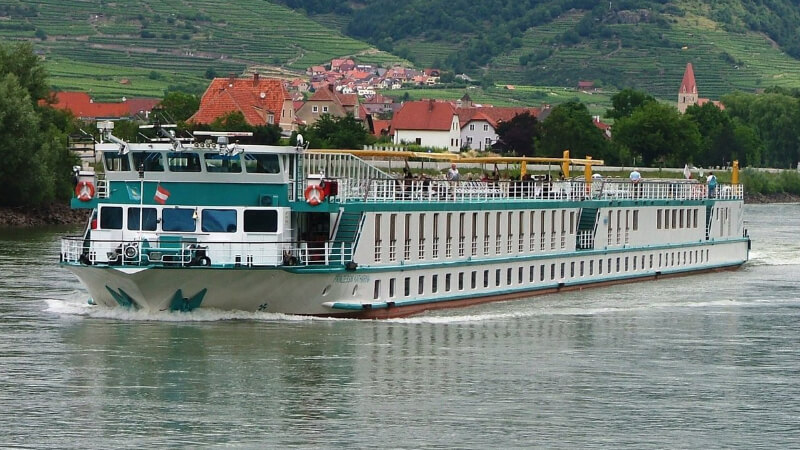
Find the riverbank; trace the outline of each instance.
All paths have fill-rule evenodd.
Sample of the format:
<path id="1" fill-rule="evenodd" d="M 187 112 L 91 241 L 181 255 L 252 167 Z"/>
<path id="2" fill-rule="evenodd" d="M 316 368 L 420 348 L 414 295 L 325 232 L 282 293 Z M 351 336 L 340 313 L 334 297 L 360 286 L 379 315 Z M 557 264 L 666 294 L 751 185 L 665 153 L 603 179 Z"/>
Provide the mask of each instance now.
<path id="1" fill-rule="evenodd" d="M 5 227 L 31 227 L 53 225 L 74 225 L 85 224 L 89 214 L 89 210 L 72 210 L 67 203 L 56 203 L 36 208 L 26 207 L 0 207 L 0 226 Z"/>
<path id="2" fill-rule="evenodd" d="M 763 194 L 759 193 L 749 193 L 745 192 L 745 204 L 786 203 L 800 203 L 800 196 L 792 194 L 786 193 Z"/>

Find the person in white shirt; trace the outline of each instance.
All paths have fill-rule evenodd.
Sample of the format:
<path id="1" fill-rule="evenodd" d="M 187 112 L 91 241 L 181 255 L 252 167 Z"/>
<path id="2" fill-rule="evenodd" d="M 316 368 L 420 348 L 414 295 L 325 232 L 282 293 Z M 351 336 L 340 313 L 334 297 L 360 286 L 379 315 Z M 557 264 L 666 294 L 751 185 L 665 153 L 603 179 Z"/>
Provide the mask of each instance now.
<path id="1" fill-rule="evenodd" d="M 459 179 L 459 172 L 455 163 L 452 163 L 450 168 L 448 171 L 446 176 L 448 181 L 458 181 Z"/>
<path id="2" fill-rule="evenodd" d="M 640 183 L 641 179 L 641 175 L 638 170 L 634 168 L 634 169 L 630 174 L 630 179 L 633 184 L 634 196 L 637 197 L 640 195 L 641 187 Z"/>

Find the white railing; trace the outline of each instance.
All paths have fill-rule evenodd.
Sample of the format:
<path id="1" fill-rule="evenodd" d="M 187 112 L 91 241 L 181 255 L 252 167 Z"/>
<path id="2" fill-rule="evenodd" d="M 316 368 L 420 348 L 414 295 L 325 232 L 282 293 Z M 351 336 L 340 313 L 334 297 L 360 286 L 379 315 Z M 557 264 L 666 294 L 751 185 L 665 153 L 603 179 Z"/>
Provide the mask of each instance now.
<path id="1" fill-rule="evenodd" d="M 340 194 L 344 198 L 374 202 L 419 201 L 448 202 L 477 202 L 494 199 L 585 200 L 664 199 L 697 200 L 709 197 L 709 190 L 705 184 L 683 180 L 651 180 L 634 183 L 627 180 L 601 180 L 588 184 L 582 180 L 546 182 L 538 181 L 503 181 L 499 182 L 465 181 L 454 182 L 443 180 L 372 179 L 366 182 L 362 181 L 348 185 L 340 184 Z M 741 185 L 719 185 L 713 193 L 713 198 L 722 199 L 743 199 L 743 189 Z"/>
<path id="2" fill-rule="evenodd" d="M 90 264 L 134 266 L 149 265 L 174 266 L 279 266 L 345 264 L 352 260 L 353 249 L 351 244 L 327 242 L 216 242 L 187 240 L 155 242 L 146 239 L 141 241 L 129 240 L 124 242 L 105 240 L 86 240 L 78 235 L 61 238 L 61 260 L 65 262 Z"/>

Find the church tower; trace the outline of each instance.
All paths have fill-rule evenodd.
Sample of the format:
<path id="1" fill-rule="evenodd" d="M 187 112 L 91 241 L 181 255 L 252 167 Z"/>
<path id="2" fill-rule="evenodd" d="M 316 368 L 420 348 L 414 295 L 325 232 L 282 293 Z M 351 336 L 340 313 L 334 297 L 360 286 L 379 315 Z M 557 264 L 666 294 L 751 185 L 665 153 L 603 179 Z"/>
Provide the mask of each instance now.
<path id="1" fill-rule="evenodd" d="M 685 71 L 678 95 L 678 110 L 684 114 L 689 105 L 693 105 L 698 103 L 698 94 L 692 65 L 691 63 L 687 63 Z"/>

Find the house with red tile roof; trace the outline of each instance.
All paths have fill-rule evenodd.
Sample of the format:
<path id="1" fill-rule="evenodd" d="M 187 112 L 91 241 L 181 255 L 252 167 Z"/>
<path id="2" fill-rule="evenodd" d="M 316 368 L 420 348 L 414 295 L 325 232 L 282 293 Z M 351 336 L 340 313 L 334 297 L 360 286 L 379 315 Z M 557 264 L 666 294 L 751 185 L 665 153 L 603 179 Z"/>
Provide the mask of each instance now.
<path id="1" fill-rule="evenodd" d="M 677 105 L 678 109 L 681 113 L 685 113 L 686 109 L 692 105 L 696 105 L 701 106 L 709 102 L 710 102 L 722 110 L 724 110 L 724 106 L 721 102 L 699 97 L 692 64 L 691 63 L 687 63 L 684 75 L 678 93 L 678 101 Z"/>
<path id="2" fill-rule="evenodd" d="M 234 112 L 241 112 L 248 124 L 253 126 L 278 125 L 285 131 L 291 131 L 296 129 L 295 115 L 292 99 L 286 89 L 282 80 L 277 79 L 261 78 L 257 73 L 251 78 L 214 78 L 202 97 L 198 111 L 186 121 L 207 124 L 225 115 Z"/>
<path id="3" fill-rule="evenodd" d="M 364 119 L 364 113 L 359 104 L 357 94 L 343 94 L 336 91 L 333 85 L 327 85 L 318 89 L 297 111 L 297 118 L 304 123 L 310 125 L 314 123 L 324 114 L 329 114 L 336 117 L 344 117 L 349 113 L 353 114 L 356 119 Z"/>
<path id="4" fill-rule="evenodd" d="M 122 102 L 107 103 L 103 102 L 95 102 L 86 92 L 54 92 L 55 103 L 50 106 L 59 109 L 70 110 L 76 118 L 84 120 L 109 120 L 139 118 L 148 119 L 151 110 L 162 100 L 157 98 L 136 98 L 128 99 L 123 97 Z"/>
<path id="5" fill-rule="evenodd" d="M 391 129 L 394 134 L 394 144 L 399 145 L 404 143 L 436 148 L 445 148 L 451 152 L 459 152 L 461 145 L 459 118 L 454 107 L 448 102 L 428 100 L 405 102 L 392 118 Z"/>

